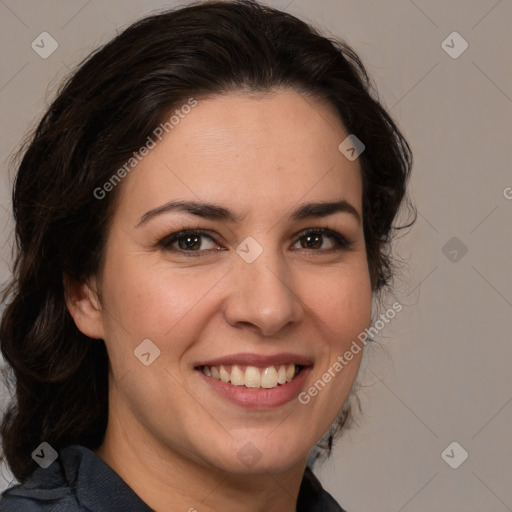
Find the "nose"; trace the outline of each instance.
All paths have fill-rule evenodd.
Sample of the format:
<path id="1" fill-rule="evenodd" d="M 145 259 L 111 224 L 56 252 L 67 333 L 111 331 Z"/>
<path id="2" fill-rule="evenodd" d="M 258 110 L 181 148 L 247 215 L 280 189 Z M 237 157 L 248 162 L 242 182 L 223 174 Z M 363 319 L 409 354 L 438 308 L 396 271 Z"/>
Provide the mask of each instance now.
<path id="1" fill-rule="evenodd" d="M 291 279 L 289 270 L 281 258 L 274 256 L 268 251 L 264 251 L 254 262 L 248 263 L 241 259 L 237 261 L 230 277 L 231 281 L 230 293 L 225 304 L 224 313 L 227 321 L 231 326 L 238 327 L 244 326 L 266 337 L 274 336 L 289 324 L 298 323 L 304 318 L 304 308 Z"/>

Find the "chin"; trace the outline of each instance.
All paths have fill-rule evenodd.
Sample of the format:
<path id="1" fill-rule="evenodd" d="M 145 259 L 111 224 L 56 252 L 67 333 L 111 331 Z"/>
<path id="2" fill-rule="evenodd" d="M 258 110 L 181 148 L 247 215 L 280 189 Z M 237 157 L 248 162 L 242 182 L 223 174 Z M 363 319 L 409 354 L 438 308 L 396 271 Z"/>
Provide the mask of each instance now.
<path id="1" fill-rule="evenodd" d="M 231 473 L 244 474 L 267 473 L 277 473 L 284 472 L 296 465 L 306 461 L 309 453 L 315 443 L 305 446 L 303 436 L 296 434 L 295 443 L 291 442 L 283 436 L 274 436 L 271 440 L 267 431 L 257 436 L 253 431 L 250 435 L 231 438 L 230 442 L 221 444 L 224 448 L 221 453 L 217 449 L 212 462 L 221 469 Z M 220 445 L 215 443 L 216 447 Z"/>

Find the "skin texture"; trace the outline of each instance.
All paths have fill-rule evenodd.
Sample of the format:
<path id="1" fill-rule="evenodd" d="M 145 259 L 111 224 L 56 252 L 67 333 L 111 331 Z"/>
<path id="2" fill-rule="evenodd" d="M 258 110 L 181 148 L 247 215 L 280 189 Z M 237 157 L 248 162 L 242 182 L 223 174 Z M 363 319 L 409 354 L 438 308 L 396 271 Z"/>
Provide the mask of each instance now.
<path id="1" fill-rule="evenodd" d="M 241 352 L 264 354 L 290 352 L 309 357 L 314 364 L 303 391 L 317 381 L 370 323 L 371 291 L 362 225 L 351 213 L 335 213 L 326 217 L 289 221 L 288 214 L 304 203 L 347 200 L 362 217 L 362 185 L 359 162 L 346 160 L 337 147 L 349 135 L 329 105 L 286 88 L 263 94 L 234 93 L 202 99 L 119 185 L 123 187 L 108 235 L 104 266 L 100 275 L 86 284 L 70 283 L 68 306 L 79 329 L 90 337 L 104 339 L 111 363 L 108 425 L 104 444 L 96 451 L 153 510 L 236 510 L 242 503 L 245 511 L 294 511 L 308 453 L 332 423 L 347 398 L 359 368 L 362 350 L 305 406 L 296 399 L 270 410 L 249 410 L 224 399 L 212 390 L 194 367 L 200 361 Z M 219 204 L 242 216 L 238 222 L 205 219 L 181 212 L 169 212 L 156 216 L 137 227 L 143 214 L 172 200 L 191 200 Z M 200 237 L 191 257 L 178 251 L 186 244 L 174 243 L 175 251 L 159 247 L 160 240 L 185 228 L 207 229 L 212 238 Z M 300 231 L 320 227 L 333 229 L 352 241 L 352 248 L 335 250 L 334 240 L 325 235 L 310 249 Z M 264 249 L 261 255 L 250 265 L 236 253 L 236 247 L 249 235 Z M 148 338 L 161 350 L 160 356 L 147 367 L 134 356 L 134 348 Z M 261 456 L 253 465 L 245 466 L 236 454 L 249 441 Z"/>

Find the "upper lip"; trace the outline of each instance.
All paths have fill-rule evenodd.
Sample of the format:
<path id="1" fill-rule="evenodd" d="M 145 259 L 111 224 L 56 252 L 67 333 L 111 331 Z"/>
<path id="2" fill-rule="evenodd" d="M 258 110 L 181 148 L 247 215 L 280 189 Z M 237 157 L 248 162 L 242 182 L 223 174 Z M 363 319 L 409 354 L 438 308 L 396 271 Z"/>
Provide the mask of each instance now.
<path id="1" fill-rule="evenodd" d="M 267 366 L 285 364 L 297 364 L 303 366 L 308 366 L 312 365 L 312 361 L 307 357 L 291 353 L 279 353 L 272 355 L 264 355 L 253 353 L 238 353 L 198 362 L 195 367 L 208 366 L 231 365 L 237 365 L 263 367 Z"/>

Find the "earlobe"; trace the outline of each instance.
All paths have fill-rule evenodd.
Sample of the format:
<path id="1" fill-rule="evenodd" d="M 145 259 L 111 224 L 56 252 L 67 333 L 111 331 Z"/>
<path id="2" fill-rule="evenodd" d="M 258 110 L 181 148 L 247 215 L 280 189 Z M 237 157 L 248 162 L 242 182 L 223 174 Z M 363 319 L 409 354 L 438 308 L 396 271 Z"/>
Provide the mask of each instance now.
<path id="1" fill-rule="evenodd" d="M 92 279 L 88 282 L 79 282 L 64 275 L 63 281 L 66 305 L 77 327 L 82 333 L 91 338 L 99 339 L 103 339 L 103 318 L 101 306 L 97 291 L 96 280 Z"/>

